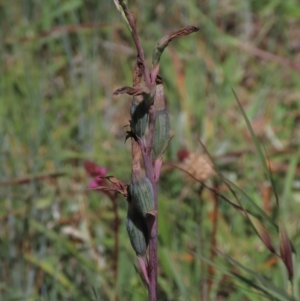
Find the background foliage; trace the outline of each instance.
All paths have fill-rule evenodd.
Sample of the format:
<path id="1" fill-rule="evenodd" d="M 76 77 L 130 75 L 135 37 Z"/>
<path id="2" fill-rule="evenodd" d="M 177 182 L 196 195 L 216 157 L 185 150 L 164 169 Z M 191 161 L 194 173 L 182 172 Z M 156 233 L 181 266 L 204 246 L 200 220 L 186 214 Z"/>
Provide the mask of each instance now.
<path id="1" fill-rule="evenodd" d="M 112 1 L 92 0 L 0 1 L 0 249 L 0 300 L 147 300 L 146 292 L 133 266 L 134 255 L 125 231 L 126 201 L 118 198 L 118 213 L 120 217 L 118 273 L 114 274 L 114 217 L 111 201 L 103 194 L 87 191 L 88 179 L 83 167 L 84 160 L 91 160 L 108 169 L 108 173 L 127 181 L 130 174 L 130 159 L 129 144 L 124 144 L 125 127 L 129 119 L 129 97 L 112 97 L 112 92 L 121 86 L 131 85 L 136 52 L 131 37 Z M 157 40 L 167 33 L 189 24 L 201 25 L 199 33 L 171 43 L 160 62 L 172 123 L 173 139 L 165 157 L 167 161 L 177 162 L 177 151 L 184 148 L 200 153 L 199 136 L 226 176 L 251 196 L 252 200 L 276 221 L 283 220 L 296 250 L 299 249 L 299 191 L 300 81 L 299 30 L 300 6 L 298 1 L 256 0 L 147 1 L 135 0 L 128 3 L 138 21 L 138 28 L 150 64 L 152 50 Z M 199 195 L 199 184 L 188 180 L 183 173 L 166 165 L 162 176 L 159 200 L 159 220 L 160 300 L 266 300 L 261 291 L 235 277 L 239 263 L 255 272 L 250 278 L 262 275 L 283 291 L 299 299 L 299 264 L 295 266 L 294 287 L 289 283 L 284 265 L 266 249 L 245 217 L 220 200 L 216 213 L 213 194 L 206 189 Z M 275 199 L 265 175 L 253 141 L 232 92 L 232 87 L 237 94 L 259 140 L 264 146 L 280 200 L 280 211 L 276 212 Z M 212 253 L 211 245 L 236 261 Z M 214 260 L 215 266 L 210 268 L 206 259 Z M 277 246 L 280 240 L 271 233 Z M 229 194 L 225 187 L 220 187 L 224 194 Z"/>

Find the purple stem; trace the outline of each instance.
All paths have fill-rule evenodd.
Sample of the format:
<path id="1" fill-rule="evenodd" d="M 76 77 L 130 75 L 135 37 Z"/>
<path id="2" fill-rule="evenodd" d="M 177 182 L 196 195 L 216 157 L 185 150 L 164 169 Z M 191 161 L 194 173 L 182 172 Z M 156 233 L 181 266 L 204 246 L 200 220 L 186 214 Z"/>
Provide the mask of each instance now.
<path id="1" fill-rule="evenodd" d="M 149 281 L 150 283 L 148 287 L 149 301 L 157 301 L 157 270 L 158 265 L 157 248 L 157 241 L 158 225 L 157 214 L 156 219 L 150 232 L 149 249 L 149 256 L 148 273 Z M 152 163 L 152 156 L 150 152 L 150 155 L 143 151 L 143 157 L 146 175 L 149 180 L 150 180 L 153 187 L 154 192 L 154 196 L 155 210 L 159 209 L 158 208 L 157 195 L 157 185 L 154 178 L 154 171 Z"/>
<path id="2" fill-rule="evenodd" d="M 147 69 L 145 62 L 145 58 L 144 53 L 136 27 L 136 23 L 132 15 L 128 9 L 127 8 L 126 4 L 122 1 L 120 1 L 120 3 L 122 7 L 129 24 L 132 30 L 132 36 L 135 43 L 137 52 L 141 62 L 144 66 L 144 78 L 146 85 L 150 90 L 151 88 L 151 86 L 150 75 Z"/>
<path id="3" fill-rule="evenodd" d="M 154 208 L 157 213 L 158 205 L 158 199 L 157 184 L 155 180 L 155 171 L 153 166 L 152 149 L 154 137 L 155 122 L 156 118 L 156 113 L 154 105 L 149 108 L 149 131 L 147 139 L 147 144 L 145 145 L 143 141 L 139 139 L 139 145 L 142 152 L 146 176 L 150 181 L 152 185 L 154 192 Z M 158 268 L 157 245 L 158 221 L 158 217 L 156 214 L 156 219 L 150 231 L 149 250 L 149 257 L 148 272 L 149 282 L 148 291 L 149 301 L 157 301 L 157 272 Z"/>
<path id="4" fill-rule="evenodd" d="M 118 239 L 120 222 L 119 218 L 117 202 L 117 193 L 114 193 L 111 199 L 113 207 L 114 217 L 114 253 L 113 258 L 114 256 L 113 267 L 115 284 L 117 284 L 118 268 L 119 247 L 119 237 Z M 116 295 L 116 301 L 118 298 L 116 293 Z"/>
<path id="5" fill-rule="evenodd" d="M 156 301 L 157 299 L 157 269 L 158 265 L 157 250 L 157 219 L 153 226 L 155 232 L 155 236 L 150 238 L 149 245 L 149 258 L 148 273 L 150 284 L 148 288 L 149 300 L 150 301 Z"/>
<path id="6" fill-rule="evenodd" d="M 155 111 L 154 106 L 151 106 L 149 110 L 149 132 L 146 146 L 140 139 L 139 143 L 143 158 L 145 168 L 145 172 L 147 177 L 150 181 L 152 185 L 154 192 L 154 198 L 155 208 L 157 211 L 157 185 L 155 181 L 152 154 L 152 149 L 154 136 L 155 118 Z M 149 244 L 149 255 L 148 274 L 150 283 L 148 289 L 149 301 L 157 301 L 157 269 L 158 265 L 157 250 L 157 215 L 156 220 L 150 232 L 151 232 Z M 136 23 L 132 15 L 128 9 L 125 1 L 119 1 L 122 7 L 129 24 L 132 30 L 132 36 L 134 40 L 139 58 L 144 67 L 143 70 L 144 78 L 146 85 L 151 92 L 153 86 L 155 85 L 155 79 L 150 80 L 150 74 L 147 69 L 145 61 L 144 53 L 136 27 Z"/>
<path id="7" fill-rule="evenodd" d="M 156 215 L 156 219 L 150 231 L 149 252 L 149 257 L 148 274 L 150 283 L 148 289 L 149 297 L 149 301 L 157 301 L 157 273 L 158 269 L 157 244 L 158 222 L 158 215 Z M 145 153 L 143 156 L 146 175 L 151 182 L 154 192 L 154 208 L 158 213 L 158 199 L 157 184 L 155 180 L 154 173 L 152 154 L 152 149 L 154 137 L 154 131 L 155 127 L 156 113 L 154 105 L 152 105 L 149 110 L 149 131 Z"/>

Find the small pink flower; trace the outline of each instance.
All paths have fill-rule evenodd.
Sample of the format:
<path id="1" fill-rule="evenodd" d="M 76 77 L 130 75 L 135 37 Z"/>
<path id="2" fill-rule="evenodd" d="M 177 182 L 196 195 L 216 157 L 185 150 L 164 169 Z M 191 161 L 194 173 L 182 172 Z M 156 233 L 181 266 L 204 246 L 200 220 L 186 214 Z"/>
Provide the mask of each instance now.
<path id="1" fill-rule="evenodd" d="M 93 178 L 93 179 L 89 184 L 89 188 L 91 188 L 92 189 L 104 184 L 105 180 L 104 177 L 106 176 L 107 170 L 105 167 L 98 166 L 98 165 L 91 161 L 88 161 L 88 160 L 84 162 L 84 166 L 86 171 L 89 176 Z"/>

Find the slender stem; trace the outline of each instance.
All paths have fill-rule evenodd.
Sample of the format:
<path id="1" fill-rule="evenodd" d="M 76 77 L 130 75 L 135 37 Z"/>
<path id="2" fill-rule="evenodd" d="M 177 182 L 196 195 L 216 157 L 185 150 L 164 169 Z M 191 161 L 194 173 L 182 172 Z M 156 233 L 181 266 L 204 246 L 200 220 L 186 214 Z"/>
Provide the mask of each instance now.
<path id="1" fill-rule="evenodd" d="M 152 157 L 155 129 L 156 113 L 156 109 L 154 105 L 149 103 L 149 130 L 146 139 L 138 139 L 132 142 L 133 159 L 132 164 L 133 172 L 136 172 L 135 166 L 140 170 L 139 161 L 139 156 L 137 156 L 134 148 L 138 145 L 141 151 L 143 158 L 146 176 L 150 180 L 154 193 L 154 201 L 155 221 L 149 228 L 150 237 L 149 242 L 149 255 L 148 272 L 149 284 L 148 289 L 149 297 L 149 301 L 157 301 L 157 284 L 158 262 L 157 250 L 158 216 L 158 195 L 156 179 L 159 179 L 159 171 L 154 167 L 153 156 Z M 152 101 L 155 94 L 156 80 L 159 70 L 159 63 L 161 55 L 168 44 L 172 40 L 199 30 L 199 26 L 187 26 L 162 38 L 156 46 L 153 57 L 153 66 L 151 74 L 149 72 L 146 66 L 144 53 L 136 26 L 136 21 L 128 9 L 126 2 L 126 0 L 114 0 L 118 9 L 126 20 L 126 22 L 130 29 L 137 51 L 137 59 L 134 71 L 133 84 L 133 90 L 138 87 L 139 87 L 142 73 L 147 87 L 151 94 L 150 100 Z M 114 94 L 125 93 L 131 94 L 127 86 L 126 89 L 117 90 Z"/>
<path id="2" fill-rule="evenodd" d="M 124 0 L 120 0 L 119 2 L 124 12 L 130 26 L 133 39 L 135 43 L 137 52 L 141 62 L 144 66 L 144 79 L 146 84 L 149 89 L 151 89 L 151 86 L 150 75 L 146 66 L 144 52 L 141 43 L 136 27 L 136 23 L 132 15 L 128 9 L 126 2 Z"/>
<path id="3" fill-rule="evenodd" d="M 149 280 L 148 293 L 149 301 L 157 301 L 157 274 L 158 268 L 157 245 L 158 221 L 158 217 L 156 213 L 156 219 L 150 231 L 149 249 L 149 253 L 148 274 Z M 155 110 L 154 115 L 150 113 L 149 136 L 147 140 L 149 145 L 145 146 L 142 141 L 139 142 L 142 153 L 144 163 L 145 171 L 147 177 L 150 181 L 152 185 L 154 192 L 154 208 L 158 213 L 158 201 L 157 184 L 155 181 L 152 155 L 152 151 L 153 137 L 150 135 L 154 135 L 154 131 L 150 131 L 152 127 L 154 130 L 155 121 Z"/>
<path id="4" fill-rule="evenodd" d="M 154 105 L 152 105 L 149 110 L 149 132 L 146 141 L 146 145 L 142 140 L 138 141 L 142 153 L 146 175 L 152 185 L 154 192 L 154 208 L 158 213 L 158 202 L 157 183 L 155 182 L 152 152 L 156 115 L 156 111 Z M 123 10 L 129 25 L 136 47 L 138 55 L 134 77 L 134 86 L 139 86 L 139 78 L 138 74 L 141 69 L 138 65 L 139 62 L 143 66 L 142 70 L 147 88 L 152 92 L 155 85 L 156 74 L 154 79 L 151 80 L 150 74 L 146 66 L 144 53 L 136 27 L 136 23 L 132 15 L 128 9 L 125 0 L 118 0 Z M 148 274 L 149 280 L 148 292 L 149 296 L 149 301 L 157 301 L 157 276 L 158 268 L 157 245 L 158 222 L 156 213 L 156 219 L 150 231 L 149 252 Z"/>
<path id="5" fill-rule="evenodd" d="M 218 226 L 218 211 L 219 203 L 218 196 L 213 190 L 211 193 L 213 201 L 213 213 L 211 222 L 212 222 L 211 242 L 210 243 L 210 262 L 214 262 L 215 255 L 216 253 L 215 251 L 217 247 L 217 238 L 216 238 Z M 209 265 L 208 268 L 207 286 L 208 294 L 209 296 L 211 289 L 212 285 L 212 281 L 214 272 L 214 268 L 213 267 Z M 214 180 L 214 182 L 213 186 L 215 190 L 219 190 L 217 181 Z"/>
<path id="6" fill-rule="evenodd" d="M 156 301 L 157 299 L 157 269 L 158 265 L 157 248 L 157 224 L 158 226 L 157 219 L 155 223 L 153 226 L 155 234 L 155 236 L 150 238 L 149 245 L 149 261 L 148 272 L 149 280 L 150 284 L 148 288 L 149 300 L 150 301 Z"/>
<path id="7" fill-rule="evenodd" d="M 149 283 L 148 291 L 149 301 L 157 301 L 157 274 L 158 268 L 157 245 L 158 221 L 158 217 L 156 214 L 156 219 L 151 230 L 149 244 L 149 258 L 148 271 Z M 155 183 L 154 175 L 154 171 L 152 163 L 152 157 L 150 153 L 150 156 L 145 152 L 143 152 L 143 156 L 146 175 L 149 180 L 150 180 L 154 190 L 154 194 L 155 210 L 158 210 L 158 202 L 157 183 Z"/>
<path id="8" fill-rule="evenodd" d="M 119 237 L 118 239 L 119 233 L 119 228 L 120 222 L 117 205 L 117 194 L 116 191 L 111 199 L 113 207 L 114 217 L 114 253 L 113 258 L 114 256 L 113 267 L 115 284 L 117 286 L 118 265 L 119 249 Z M 115 301 L 119 300 L 118 299 L 118 295 L 116 291 L 115 297 Z"/>

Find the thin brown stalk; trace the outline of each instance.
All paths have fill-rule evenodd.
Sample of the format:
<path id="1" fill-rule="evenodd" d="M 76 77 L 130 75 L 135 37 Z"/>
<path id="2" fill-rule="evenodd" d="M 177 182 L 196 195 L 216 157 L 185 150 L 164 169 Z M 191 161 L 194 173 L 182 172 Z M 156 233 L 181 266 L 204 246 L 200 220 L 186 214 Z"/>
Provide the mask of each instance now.
<path id="1" fill-rule="evenodd" d="M 54 179 L 58 177 L 61 177 L 67 174 L 64 172 L 55 172 L 51 173 L 51 172 L 46 174 L 34 175 L 32 176 L 30 175 L 26 177 L 8 180 L 9 181 L 2 181 L 0 182 L 0 186 L 15 185 L 21 185 L 28 184 L 32 182 L 38 181 L 42 181 Z"/>
<path id="2" fill-rule="evenodd" d="M 212 216 L 211 220 L 212 224 L 212 229 L 210 247 L 210 261 L 213 262 L 215 257 L 215 251 L 217 248 L 217 240 L 216 238 L 218 226 L 218 209 L 219 205 L 218 200 L 218 195 L 213 191 L 211 191 L 211 194 L 213 202 L 214 207 L 213 208 Z M 212 283 L 212 280 L 214 272 L 214 268 L 213 267 L 209 265 L 208 268 L 208 282 L 207 284 L 208 296 L 210 293 Z M 218 190 L 218 183 L 215 181 L 213 185 L 215 190 Z"/>
<path id="3" fill-rule="evenodd" d="M 151 86 L 150 75 L 147 69 L 145 62 L 144 50 L 143 50 L 136 26 L 136 21 L 128 9 L 125 1 L 124 0 L 120 0 L 119 2 L 125 14 L 127 20 L 131 29 L 132 36 L 134 41 L 140 62 L 142 63 L 144 67 L 143 69 L 144 79 L 146 84 L 149 89 L 151 89 Z"/>
<path id="4" fill-rule="evenodd" d="M 292 69 L 298 72 L 300 72 L 300 64 L 295 62 L 293 62 L 287 59 L 274 54 L 264 50 L 258 48 L 252 45 L 239 42 L 237 45 L 237 47 L 255 56 L 263 59 L 266 60 L 274 62 L 284 67 L 287 67 Z"/>
<path id="5" fill-rule="evenodd" d="M 112 26 L 113 24 L 109 22 L 101 22 L 99 23 L 84 23 L 76 25 L 71 25 L 55 26 L 50 29 L 50 30 L 43 32 L 36 36 L 35 35 L 31 36 L 29 36 L 21 37 L 19 41 L 22 43 L 26 42 L 30 42 L 41 39 L 46 38 L 50 36 L 54 36 L 56 37 L 61 35 L 65 33 L 72 33 L 77 32 L 82 30 L 97 29 Z"/>

